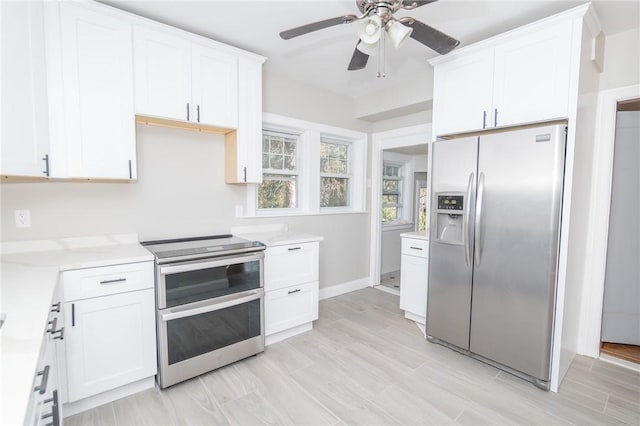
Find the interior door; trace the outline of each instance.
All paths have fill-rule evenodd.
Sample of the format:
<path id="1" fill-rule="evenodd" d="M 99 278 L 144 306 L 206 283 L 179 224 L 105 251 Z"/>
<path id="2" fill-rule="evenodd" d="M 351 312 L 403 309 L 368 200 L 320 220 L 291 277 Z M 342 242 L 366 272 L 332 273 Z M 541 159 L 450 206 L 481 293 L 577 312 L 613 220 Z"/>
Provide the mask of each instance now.
<path id="1" fill-rule="evenodd" d="M 473 217 L 473 211 L 478 147 L 477 136 L 437 142 L 433 144 L 430 239 L 427 321 L 426 327 L 427 335 L 431 336 L 464 349 L 468 349 L 469 341 L 469 327 L 471 303 L 472 265 L 470 261 L 469 250 L 473 241 L 473 225 L 470 219 L 464 230 L 461 241 L 457 243 L 443 241 L 438 230 L 447 227 L 447 232 L 456 231 L 455 227 L 463 227 L 464 221 L 452 216 L 437 213 L 438 204 L 437 199 L 440 193 L 456 193 L 463 196 L 463 206 L 466 219 Z"/>
<path id="2" fill-rule="evenodd" d="M 478 188 L 477 193 L 472 312 L 471 321 L 470 351 L 545 381 L 550 379 L 551 338 L 554 314 L 557 258 L 559 242 L 559 223 L 563 177 L 565 134 L 563 125 L 531 128 L 514 132 L 506 132 L 480 137 L 478 160 Z"/>

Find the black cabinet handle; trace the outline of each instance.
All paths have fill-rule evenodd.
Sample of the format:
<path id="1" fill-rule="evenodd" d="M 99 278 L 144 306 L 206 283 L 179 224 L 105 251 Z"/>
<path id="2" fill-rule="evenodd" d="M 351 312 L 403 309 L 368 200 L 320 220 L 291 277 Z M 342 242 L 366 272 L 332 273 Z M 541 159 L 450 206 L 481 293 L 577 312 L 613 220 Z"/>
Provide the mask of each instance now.
<path id="1" fill-rule="evenodd" d="M 71 305 L 71 311 L 72 323 L 72 327 L 75 327 L 75 305 L 73 302 Z"/>
<path id="2" fill-rule="evenodd" d="M 303 248 L 301 247 L 291 247 L 293 248 L 288 248 L 288 252 L 289 251 L 301 250 Z"/>
<path id="3" fill-rule="evenodd" d="M 132 179 L 132 160 L 128 160 L 128 167 L 129 175 L 129 179 Z"/>
<path id="4" fill-rule="evenodd" d="M 295 289 L 297 290 L 288 291 L 288 294 L 292 294 L 302 291 L 299 289 Z"/>
<path id="5" fill-rule="evenodd" d="M 186 104 L 187 116 L 187 121 L 191 120 L 190 119 L 190 104 L 188 103 Z"/>
<path id="6" fill-rule="evenodd" d="M 486 128 L 486 124 L 487 112 L 485 109 L 483 112 L 483 125 L 482 127 L 483 129 Z"/>
<path id="7" fill-rule="evenodd" d="M 41 384 L 38 386 L 34 387 L 34 392 L 39 392 L 39 394 L 44 394 L 46 391 L 47 384 L 49 376 L 50 366 L 46 365 L 42 371 L 38 372 L 36 376 L 42 376 Z"/>
<path id="8" fill-rule="evenodd" d="M 59 335 L 53 337 L 54 340 L 58 339 L 60 340 L 64 340 L 64 327 L 62 327 L 62 328 L 58 330 L 51 334 L 55 334 L 59 333 Z"/>
<path id="9" fill-rule="evenodd" d="M 494 110 L 494 127 L 497 127 L 498 125 L 497 116 L 498 118 L 498 111 L 496 107 Z"/>
<path id="10" fill-rule="evenodd" d="M 244 176 L 244 182 L 247 182 L 247 169 L 245 166 L 243 170 Z"/>
<path id="11" fill-rule="evenodd" d="M 126 278 L 120 278 L 116 279 L 106 280 L 100 281 L 100 284 L 109 284 L 121 282 L 124 282 L 128 279 Z"/>
<path id="12" fill-rule="evenodd" d="M 200 107 L 198 104 L 196 108 L 197 116 L 197 121 L 199 124 L 200 120 Z"/>
<path id="13" fill-rule="evenodd" d="M 50 312 L 54 313 L 55 312 L 59 313 L 60 311 L 61 306 L 61 302 L 59 302 L 57 303 L 52 305 L 52 308 Z"/>
<path id="14" fill-rule="evenodd" d="M 416 250 L 422 251 L 423 249 L 423 248 L 411 246 L 410 248 Z"/>
<path id="15" fill-rule="evenodd" d="M 56 333 L 57 322 L 58 318 L 56 317 L 55 316 L 53 320 L 48 322 L 49 325 L 51 325 L 51 328 L 50 328 L 45 331 L 52 334 Z"/>
<path id="16" fill-rule="evenodd" d="M 50 174 L 49 165 L 49 156 L 47 153 L 42 159 L 44 162 L 45 160 L 45 170 L 42 172 L 47 176 L 51 175 Z"/>
<path id="17" fill-rule="evenodd" d="M 44 400 L 44 403 L 48 403 L 52 402 L 51 412 L 46 414 L 42 415 L 41 419 L 44 420 L 49 418 L 53 418 L 51 422 L 46 424 L 45 426 L 60 426 L 59 415 L 59 406 L 58 399 L 57 390 L 54 390 L 52 398 Z"/>

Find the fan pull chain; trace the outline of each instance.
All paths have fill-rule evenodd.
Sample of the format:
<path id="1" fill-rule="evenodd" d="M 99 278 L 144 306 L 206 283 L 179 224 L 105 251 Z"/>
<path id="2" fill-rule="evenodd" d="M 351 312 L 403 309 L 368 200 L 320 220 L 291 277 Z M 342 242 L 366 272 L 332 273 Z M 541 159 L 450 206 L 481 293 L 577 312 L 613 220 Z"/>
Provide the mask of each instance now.
<path id="1" fill-rule="evenodd" d="M 379 44 L 378 65 L 377 78 L 386 78 L 386 40 L 385 33 L 386 32 L 382 31 L 381 38 Z"/>

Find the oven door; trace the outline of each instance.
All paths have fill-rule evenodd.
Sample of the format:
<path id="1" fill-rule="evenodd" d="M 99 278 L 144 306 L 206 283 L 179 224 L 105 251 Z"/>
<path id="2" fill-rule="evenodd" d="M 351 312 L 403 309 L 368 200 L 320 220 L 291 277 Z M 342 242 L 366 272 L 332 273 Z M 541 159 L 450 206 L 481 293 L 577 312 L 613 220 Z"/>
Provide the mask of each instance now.
<path id="1" fill-rule="evenodd" d="M 158 312 L 159 370 L 159 385 L 163 388 L 196 376 L 263 351 L 264 347 L 264 290 L 256 290 L 163 310 Z"/>
<path id="2" fill-rule="evenodd" d="M 257 289 L 263 287 L 263 266 L 264 252 L 260 252 L 176 263 L 157 266 L 157 302 L 158 310 L 219 297 Z"/>

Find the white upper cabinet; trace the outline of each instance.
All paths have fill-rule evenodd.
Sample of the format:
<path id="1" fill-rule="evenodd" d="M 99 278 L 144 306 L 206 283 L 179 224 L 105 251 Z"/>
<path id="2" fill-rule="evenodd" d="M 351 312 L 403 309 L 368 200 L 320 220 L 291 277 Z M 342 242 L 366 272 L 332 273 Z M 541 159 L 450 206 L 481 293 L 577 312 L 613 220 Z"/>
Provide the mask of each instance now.
<path id="1" fill-rule="evenodd" d="M 135 61 L 136 113 L 143 115 L 204 124 L 222 128 L 235 129 L 238 125 L 238 61 L 236 55 L 192 42 L 187 36 L 182 37 L 171 32 L 136 26 L 134 31 Z"/>
<path id="2" fill-rule="evenodd" d="M 491 127 L 508 126 L 557 119 L 567 118 L 571 83 L 573 35 L 574 20 L 557 20 L 548 23 L 542 21 L 452 53 L 448 56 L 439 57 L 431 61 L 434 67 L 433 135 L 438 136 L 473 131 Z"/>
<path id="3" fill-rule="evenodd" d="M 493 52 L 477 52 L 437 66 L 434 71 L 434 104 L 437 99 L 437 109 L 434 105 L 433 113 L 433 122 L 438 124 L 438 134 L 454 133 L 484 128 L 489 125 L 489 121 L 492 108 Z"/>
<path id="4" fill-rule="evenodd" d="M 60 170 L 67 170 L 64 177 L 106 179 L 131 179 L 136 177 L 136 148 L 133 94 L 132 27 L 129 22 L 104 7 L 87 4 L 60 2 L 58 22 L 54 10 L 48 22 L 52 36 L 47 40 L 50 63 L 50 107 L 53 111 L 51 120 L 61 120 L 62 124 L 56 122 L 53 128 L 52 149 L 55 142 L 56 152 L 67 161 L 56 162 Z"/>
<path id="5" fill-rule="evenodd" d="M 135 76 L 135 104 L 137 113 L 179 120 L 186 120 L 190 119 L 191 87 L 191 45 L 189 41 L 171 34 L 136 26 L 134 30 Z"/>
<path id="6" fill-rule="evenodd" d="M 566 118 L 568 114 L 569 93 L 571 65 L 572 27 L 571 23 L 561 23 L 502 43 L 495 47 L 494 95 L 493 104 L 494 109 L 493 126 L 499 126 L 562 118 Z"/>
<path id="7" fill-rule="evenodd" d="M 4 175 L 47 178 L 48 174 L 48 164 L 49 144 L 46 81 L 44 28 L 42 2 L 0 2 L 1 29 L 2 75 L 1 86 L 2 118 L 0 174 Z"/>
<path id="8" fill-rule="evenodd" d="M 236 56 L 197 44 L 193 44 L 191 49 L 192 59 L 192 99 L 196 109 L 194 119 L 200 123 L 212 124 L 220 127 L 233 128 L 238 128 L 238 60 Z"/>

